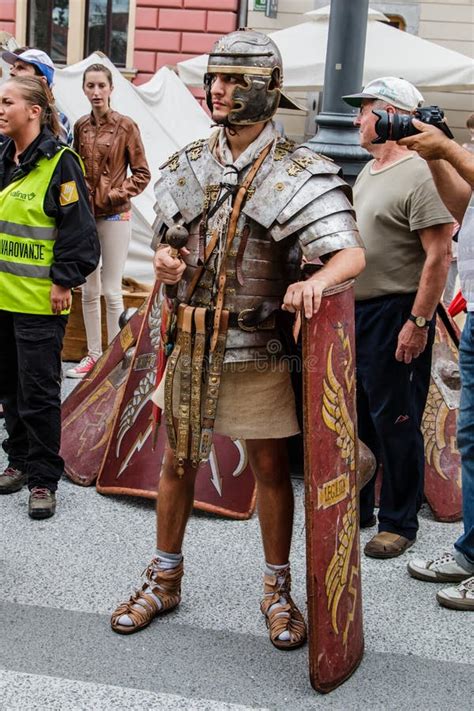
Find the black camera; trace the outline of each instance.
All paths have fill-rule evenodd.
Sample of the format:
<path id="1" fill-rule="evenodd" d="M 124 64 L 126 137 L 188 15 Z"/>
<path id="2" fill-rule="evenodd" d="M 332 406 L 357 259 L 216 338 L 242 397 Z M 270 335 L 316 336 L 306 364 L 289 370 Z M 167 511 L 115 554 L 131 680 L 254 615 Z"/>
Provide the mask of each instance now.
<path id="1" fill-rule="evenodd" d="M 433 125 L 440 129 L 449 138 L 455 138 L 444 120 L 444 112 L 438 106 L 434 105 L 416 109 L 413 114 L 407 114 L 389 113 L 384 110 L 373 110 L 372 112 L 378 117 L 375 128 L 378 138 L 371 142 L 374 144 L 384 143 L 387 141 L 396 141 L 420 133 L 420 131 L 412 124 L 412 119 L 416 118 L 424 123 Z"/>

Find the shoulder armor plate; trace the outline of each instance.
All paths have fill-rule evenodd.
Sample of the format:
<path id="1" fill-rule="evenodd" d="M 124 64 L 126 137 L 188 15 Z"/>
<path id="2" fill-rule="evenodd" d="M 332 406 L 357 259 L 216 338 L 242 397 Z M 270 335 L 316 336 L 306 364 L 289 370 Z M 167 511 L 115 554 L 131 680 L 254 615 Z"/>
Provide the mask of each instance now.
<path id="1" fill-rule="evenodd" d="M 323 182 L 329 181 L 340 173 L 340 168 L 334 163 L 320 156 L 305 146 L 299 146 L 292 150 L 292 145 L 288 142 L 279 142 L 276 146 L 272 171 L 257 188 L 251 201 L 247 202 L 242 210 L 246 215 L 268 229 L 279 215 L 293 199 L 305 184 L 316 176 Z M 324 186 L 320 191 L 325 192 Z"/>
<path id="2" fill-rule="evenodd" d="M 311 200 L 298 201 L 299 192 L 295 197 L 288 207 L 292 207 L 290 215 L 284 214 L 286 210 L 282 211 L 275 222 L 269 230 L 273 238 L 277 242 L 301 230 L 315 222 L 343 212 L 353 212 L 353 207 L 344 188 L 336 184 L 330 186 L 328 190 L 321 194 L 317 195 Z M 309 181 L 303 188 L 311 187 L 313 181 Z M 299 202 L 300 209 L 295 209 L 294 202 Z M 302 201 L 304 207 L 300 207 Z"/>
<path id="3" fill-rule="evenodd" d="M 161 167 L 161 175 L 155 186 L 155 213 L 168 225 L 173 224 L 174 218 L 179 214 L 188 224 L 202 213 L 204 197 L 204 192 L 194 170 L 191 166 L 191 161 L 196 161 L 202 154 L 205 148 L 206 140 L 203 139 L 192 143 L 172 155 Z"/>
<path id="4" fill-rule="evenodd" d="M 203 213 L 206 191 L 211 184 L 220 184 L 222 168 L 212 155 L 209 146 L 209 139 L 200 139 L 189 144 L 172 155 L 162 166 L 160 177 L 155 186 L 155 196 L 156 200 L 154 208 L 157 216 L 153 225 L 155 237 L 161 232 L 164 224 L 170 226 L 181 216 L 188 225 Z"/>

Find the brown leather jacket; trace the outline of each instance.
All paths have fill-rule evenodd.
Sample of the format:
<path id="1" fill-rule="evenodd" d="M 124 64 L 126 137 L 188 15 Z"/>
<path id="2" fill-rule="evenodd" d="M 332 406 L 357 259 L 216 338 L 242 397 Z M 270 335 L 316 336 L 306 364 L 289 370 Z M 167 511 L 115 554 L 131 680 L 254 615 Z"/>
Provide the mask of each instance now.
<path id="1" fill-rule="evenodd" d="M 138 126 L 130 118 L 110 109 L 97 123 L 92 113 L 81 118 L 74 124 L 74 148 L 84 161 L 86 173 L 86 180 L 94 205 L 95 217 L 102 217 L 130 210 L 130 198 L 141 193 L 150 181 L 150 173 Z M 103 162 L 103 157 L 109 152 L 99 177 L 98 173 Z M 131 169 L 131 175 L 127 177 L 127 168 Z M 113 137 L 113 146 L 109 145 Z M 120 120 L 120 125 L 116 128 Z"/>

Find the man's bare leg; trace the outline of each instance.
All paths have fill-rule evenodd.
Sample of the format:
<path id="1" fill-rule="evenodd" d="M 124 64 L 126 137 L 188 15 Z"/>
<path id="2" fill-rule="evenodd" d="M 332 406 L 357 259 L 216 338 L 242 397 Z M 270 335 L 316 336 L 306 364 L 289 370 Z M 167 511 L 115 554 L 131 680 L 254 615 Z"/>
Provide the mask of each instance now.
<path id="1" fill-rule="evenodd" d="M 187 461 L 184 465 L 184 473 L 182 477 L 177 476 L 174 455 L 167 442 L 165 449 L 158 491 L 157 514 L 157 551 L 146 571 L 144 585 L 126 602 L 120 605 L 112 614 L 111 625 L 114 631 L 123 634 L 131 634 L 147 626 L 158 614 L 174 608 L 179 604 L 181 597 L 181 580 L 183 573 L 183 564 L 181 550 L 186 526 L 193 504 L 196 470 Z"/>
<path id="2" fill-rule="evenodd" d="M 167 443 L 165 450 L 160 478 L 156 511 L 157 515 L 157 548 L 168 553 L 181 553 L 186 525 L 192 510 L 194 497 L 194 488 L 197 471 L 188 461 L 184 463 L 184 474 L 181 478 L 176 474 L 175 461 L 173 452 Z"/>
<path id="3" fill-rule="evenodd" d="M 289 468 L 286 440 L 268 439 L 264 440 L 247 440 L 246 444 L 250 464 L 257 480 L 258 510 L 265 558 L 268 563 L 275 565 L 284 565 L 288 563 L 291 544 L 294 506 L 294 500 Z"/>
<path id="4" fill-rule="evenodd" d="M 257 479 L 258 510 L 266 563 L 264 579 L 264 597 L 261 604 L 261 610 L 266 618 L 271 641 L 278 649 L 294 649 L 306 641 L 306 631 L 304 619 L 291 598 L 291 582 L 289 560 L 293 523 L 294 501 L 289 469 L 286 440 L 246 440 L 250 464 Z"/>

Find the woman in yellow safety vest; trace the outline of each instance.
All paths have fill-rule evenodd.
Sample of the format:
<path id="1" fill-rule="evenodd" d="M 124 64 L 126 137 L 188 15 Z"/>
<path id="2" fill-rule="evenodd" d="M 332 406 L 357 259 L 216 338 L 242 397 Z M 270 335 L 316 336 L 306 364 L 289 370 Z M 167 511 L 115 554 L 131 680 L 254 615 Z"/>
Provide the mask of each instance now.
<path id="1" fill-rule="evenodd" d="M 59 122 L 52 95 L 46 84 L 36 77 L 13 77 L 0 86 L 0 132 L 4 139 L 0 148 L 0 401 L 3 405 L 8 438 L 2 444 L 8 458 L 8 465 L 0 476 L 0 494 L 17 492 L 27 483 L 30 490 L 28 513 L 33 518 L 46 518 L 55 514 L 55 492 L 63 470 L 63 461 L 59 454 L 61 425 L 60 412 L 61 348 L 71 302 L 71 288 L 83 283 L 98 264 L 99 248 L 95 224 L 90 207 L 80 158 L 59 140 Z"/>

